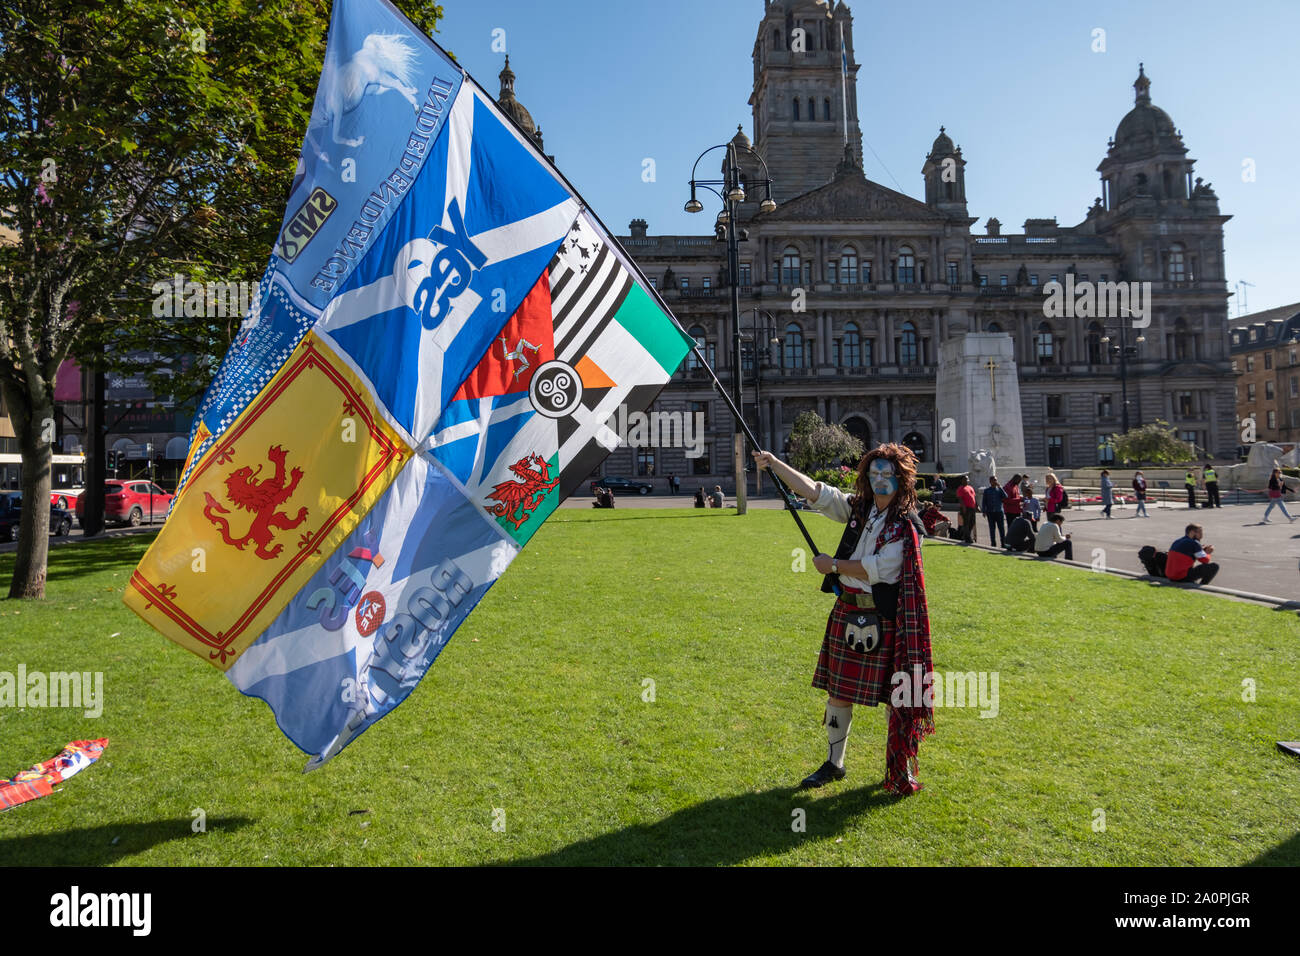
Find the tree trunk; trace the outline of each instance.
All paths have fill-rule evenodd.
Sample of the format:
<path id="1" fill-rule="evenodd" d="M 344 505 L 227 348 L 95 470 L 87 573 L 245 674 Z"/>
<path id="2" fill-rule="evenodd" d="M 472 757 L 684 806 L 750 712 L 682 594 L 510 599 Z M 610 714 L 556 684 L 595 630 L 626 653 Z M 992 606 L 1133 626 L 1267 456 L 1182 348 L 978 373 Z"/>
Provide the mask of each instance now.
<path id="1" fill-rule="evenodd" d="M 53 442 L 55 429 L 55 413 L 52 388 L 39 398 L 32 415 L 18 417 L 13 422 L 18 438 L 22 461 L 21 483 L 22 506 L 15 565 L 9 593 L 10 598 L 35 599 L 44 598 L 48 561 Z"/>

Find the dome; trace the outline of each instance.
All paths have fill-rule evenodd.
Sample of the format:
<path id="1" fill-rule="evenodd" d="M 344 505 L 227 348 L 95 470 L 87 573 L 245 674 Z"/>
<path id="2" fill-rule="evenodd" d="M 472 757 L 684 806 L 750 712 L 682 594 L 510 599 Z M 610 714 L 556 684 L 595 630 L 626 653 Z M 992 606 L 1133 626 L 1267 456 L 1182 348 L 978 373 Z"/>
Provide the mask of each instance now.
<path id="1" fill-rule="evenodd" d="M 952 139 L 946 135 L 945 127 L 941 126 L 939 134 L 933 142 L 931 150 L 931 156 L 944 156 L 952 154 L 955 149 Z"/>
<path id="2" fill-rule="evenodd" d="M 531 136 L 535 136 L 537 132 L 537 127 L 528 110 L 515 98 L 514 91 L 515 74 L 510 70 L 508 54 L 505 59 L 505 65 L 499 76 L 501 83 L 501 89 L 498 99 L 498 106 L 506 113 L 527 133 Z"/>
<path id="3" fill-rule="evenodd" d="M 751 142 L 743 130 L 742 126 L 738 123 L 737 132 L 730 142 L 736 145 L 745 148 L 751 148 Z"/>
<path id="4" fill-rule="evenodd" d="M 1145 153 L 1168 149 L 1184 151 L 1182 139 L 1169 115 L 1163 110 L 1151 103 L 1149 90 L 1150 81 L 1140 63 L 1138 79 L 1134 83 L 1136 104 L 1133 109 L 1120 120 L 1113 139 L 1114 149 L 1121 151 L 1140 151 Z"/>

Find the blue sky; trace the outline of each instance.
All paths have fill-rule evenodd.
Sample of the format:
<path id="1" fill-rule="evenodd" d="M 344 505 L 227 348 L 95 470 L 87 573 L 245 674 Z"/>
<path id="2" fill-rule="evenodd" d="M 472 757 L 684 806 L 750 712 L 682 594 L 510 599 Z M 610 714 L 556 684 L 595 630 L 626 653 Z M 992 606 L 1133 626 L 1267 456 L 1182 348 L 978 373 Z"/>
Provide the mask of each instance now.
<path id="1" fill-rule="evenodd" d="M 1139 60 L 1145 63 L 1154 103 L 1169 112 L 1196 162 L 1196 174 L 1213 184 L 1226 215 L 1225 248 L 1230 292 L 1244 279 L 1250 312 L 1300 301 L 1295 267 L 1300 239 L 1300 108 L 1295 79 L 1300 2 L 1140 2 L 941 2 L 924 5 L 853 2 L 861 129 L 879 159 L 863 146 L 868 178 L 920 198 L 924 193 L 919 169 L 941 123 L 960 146 L 967 161 L 967 202 L 980 234 L 989 215 L 1015 233 L 1027 217 L 1056 217 L 1063 226 L 1079 223 L 1100 189 L 1096 168 L 1120 119 L 1131 107 Z M 651 234 L 706 232 L 715 211 L 692 216 L 682 212 L 691 165 L 702 150 L 731 137 L 740 122 L 751 137 L 752 50 L 763 0 L 603 0 L 447 2 L 438 40 L 494 95 L 504 56 L 493 50 L 493 30 L 503 30 L 519 98 L 542 128 L 547 151 L 611 229 L 625 235 L 630 218 L 646 218 Z M 1092 52 L 1094 29 L 1105 29 L 1105 53 Z M 656 182 L 641 179 L 644 159 L 655 160 Z M 1243 161 L 1254 160 L 1255 181 L 1243 182 Z M 1228 314 L 1237 316 L 1239 296 L 1232 296 Z"/>

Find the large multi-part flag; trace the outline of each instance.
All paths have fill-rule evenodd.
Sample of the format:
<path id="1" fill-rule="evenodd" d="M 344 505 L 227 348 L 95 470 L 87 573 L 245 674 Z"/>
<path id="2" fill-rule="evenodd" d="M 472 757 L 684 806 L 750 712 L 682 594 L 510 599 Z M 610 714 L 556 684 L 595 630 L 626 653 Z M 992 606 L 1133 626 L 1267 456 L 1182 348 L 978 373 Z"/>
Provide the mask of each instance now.
<path id="1" fill-rule="evenodd" d="M 130 579 L 124 601 L 165 636 L 215 664 L 244 693 L 267 701 L 284 733 L 320 766 L 408 696 L 461 623 L 543 522 L 619 442 L 607 424 L 620 405 L 639 412 L 650 404 L 693 344 L 582 201 L 478 85 L 394 8 L 381 0 L 336 0 L 320 85 L 282 228 L 258 302 L 200 405 L 180 486 L 168 521 Z"/>

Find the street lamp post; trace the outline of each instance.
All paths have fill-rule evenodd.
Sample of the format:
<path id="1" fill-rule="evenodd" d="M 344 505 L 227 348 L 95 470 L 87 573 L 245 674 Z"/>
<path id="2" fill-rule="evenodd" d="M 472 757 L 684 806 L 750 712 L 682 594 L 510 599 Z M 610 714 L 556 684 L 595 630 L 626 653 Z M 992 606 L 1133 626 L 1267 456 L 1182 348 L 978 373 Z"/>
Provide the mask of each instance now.
<path id="1" fill-rule="evenodd" d="M 768 440 L 763 427 L 760 385 L 762 372 L 764 367 L 764 347 L 760 347 L 760 331 L 764 341 L 763 346 L 780 343 L 777 334 L 778 323 L 777 318 L 767 310 L 753 307 L 744 313 L 752 318 L 749 326 L 750 338 L 753 344 L 754 358 L 753 374 L 755 395 L 755 420 L 760 440 Z M 737 347 L 739 351 L 744 335 L 744 329 L 737 323 L 736 330 Z M 761 493 L 761 472 L 756 471 L 755 495 Z M 760 313 L 772 324 L 765 323 L 760 328 L 758 321 Z M 740 368 L 743 372 L 743 354 Z M 739 406 L 743 413 L 743 404 Z"/>
<path id="2" fill-rule="evenodd" d="M 715 224 L 715 238 L 727 243 L 728 280 L 733 328 L 739 329 L 738 243 L 748 238 L 747 231 L 738 228 L 738 206 L 746 197 L 736 151 L 743 149 L 757 158 L 762 167 L 764 180 L 749 185 L 763 185 L 764 197 L 759 206 L 761 212 L 772 212 L 777 206 L 771 198 L 771 181 L 768 177 L 766 163 L 760 155 L 750 147 L 730 142 L 711 147 L 699 155 L 693 167 L 690 182 L 691 195 L 684 208 L 687 213 L 701 213 L 703 206 L 696 197 L 696 188 L 703 188 L 719 196 L 724 205 Z M 737 419 L 734 426 L 733 446 L 738 514 L 743 514 L 747 511 L 744 462 L 744 437 L 742 423 Z M 696 178 L 698 162 L 715 149 L 724 149 L 726 156 L 721 180 L 701 180 Z M 740 340 L 738 334 L 734 342 L 732 388 L 737 417 L 743 412 L 743 402 L 741 371 Z"/>
<path id="3" fill-rule="evenodd" d="M 1129 357 L 1137 358 L 1138 350 L 1137 346 L 1145 342 L 1145 337 L 1140 334 L 1136 337 L 1134 346 L 1128 346 L 1126 333 L 1128 326 L 1126 322 L 1120 322 L 1118 326 L 1120 341 L 1119 345 L 1110 345 L 1112 338 L 1109 327 L 1100 340 L 1102 344 L 1108 346 L 1110 353 L 1118 356 L 1120 368 L 1122 411 L 1121 416 L 1122 432 L 1126 434 L 1129 430 L 1129 416 L 1127 392 L 1127 362 Z"/>

